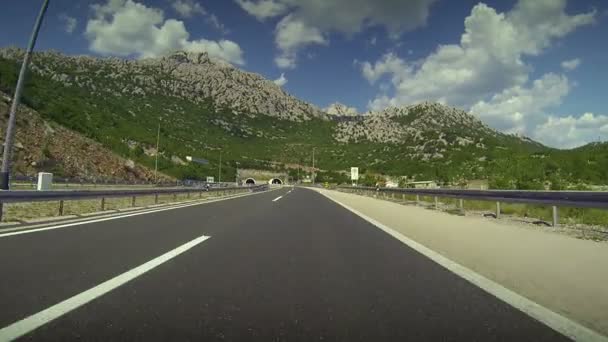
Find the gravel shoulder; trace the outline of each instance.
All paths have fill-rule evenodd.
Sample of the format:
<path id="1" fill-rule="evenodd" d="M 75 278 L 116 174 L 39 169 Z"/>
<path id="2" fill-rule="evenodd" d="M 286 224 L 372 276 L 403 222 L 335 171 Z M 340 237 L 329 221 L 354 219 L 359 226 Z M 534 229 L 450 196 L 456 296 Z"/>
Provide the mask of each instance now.
<path id="1" fill-rule="evenodd" d="M 526 229 L 520 224 L 468 216 L 458 216 L 414 206 L 406 206 L 388 201 L 330 190 L 319 190 L 324 194 L 396 230 L 410 238 L 462 265 L 552 310 L 608 336 L 608 321 L 606 317 L 608 308 L 608 243 L 577 239 L 569 236 L 540 230 Z"/>

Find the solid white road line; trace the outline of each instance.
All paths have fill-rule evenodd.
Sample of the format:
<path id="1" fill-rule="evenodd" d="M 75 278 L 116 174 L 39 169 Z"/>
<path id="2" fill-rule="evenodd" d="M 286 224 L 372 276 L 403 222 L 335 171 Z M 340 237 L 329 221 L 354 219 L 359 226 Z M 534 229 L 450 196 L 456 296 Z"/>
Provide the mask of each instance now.
<path id="1" fill-rule="evenodd" d="M 130 281 L 185 252 L 210 238 L 207 236 L 200 236 L 160 256 L 94 287 L 24 319 L 14 323 L 0 330 L 0 341 L 8 341 L 16 339 L 30 332 L 47 323 L 60 317 Z"/>
<path id="2" fill-rule="evenodd" d="M 283 196 L 280 196 L 276 198 L 271 201 L 275 202 L 281 199 Z"/>
<path id="3" fill-rule="evenodd" d="M 137 212 L 128 214 L 120 213 L 110 216 L 105 216 L 101 218 L 67 223 L 65 224 L 49 225 L 39 228 L 30 229 L 27 227 L 22 227 L 21 230 L 4 233 L 0 233 L 0 238 L 32 233 L 63 228 L 105 221 L 119 219 L 127 217 L 136 216 L 159 212 L 170 210 L 183 208 L 228 200 L 236 198 L 266 193 L 264 191 L 262 192 L 246 193 L 246 194 L 231 196 L 231 197 L 202 201 L 194 203 L 178 204 L 163 208 L 149 210 L 143 209 Z"/>
<path id="4" fill-rule="evenodd" d="M 332 198 L 318 190 L 322 195 L 384 231 L 398 240 L 442 266 L 457 275 L 473 284 L 506 303 L 512 306 L 566 336 L 576 341 L 597 341 L 608 342 L 608 337 L 602 335 L 528 299 L 479 274 L 451 260 L 415 241 L 408 238 L 400 233 L 385 225 Z"/>

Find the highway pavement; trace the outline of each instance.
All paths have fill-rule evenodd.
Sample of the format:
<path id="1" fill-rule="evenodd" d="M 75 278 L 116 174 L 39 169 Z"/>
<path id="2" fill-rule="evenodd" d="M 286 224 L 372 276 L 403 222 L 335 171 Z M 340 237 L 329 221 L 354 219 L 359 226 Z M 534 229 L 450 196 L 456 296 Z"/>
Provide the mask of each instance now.
<path id="1" fill-rule="evenodd" d="M 103 221 L 28 233 L 0 237 L 0 328 L 0 340 L 18 338 L 35 341 L 136 341 L 428 341 L 562 341 L 565 337 L 445 269 L 359 217 L 312 190 L 284 188 L 229 200 Z"/>

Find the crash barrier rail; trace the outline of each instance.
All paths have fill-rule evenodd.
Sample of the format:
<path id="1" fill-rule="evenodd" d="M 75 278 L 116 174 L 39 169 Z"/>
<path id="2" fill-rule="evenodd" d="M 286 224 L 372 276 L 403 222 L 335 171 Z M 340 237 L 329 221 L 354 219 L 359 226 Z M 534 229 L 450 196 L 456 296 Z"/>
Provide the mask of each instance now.
<path id="1" fill-rule="evenodd" d="M 263 191 L 268 189 L 268 185 L 260 185 L 258 186 L 226 187 L 216 188 L 164 188 L 142 189 L 116 190 L 79 190 L 75 191 L 65 190 L 39 191 L 19 190 L 0 191 L 0 214 L 1 214 L 1 205 L 5 203 L 17 203 L 34 202 L 55 201 L 59 202 L 58 212 L 59 216 L 63 216 L 64 201 L 73 200 L 83 200 L 100 199 L 100 210 L 105 211 L 105 202 L 107 198 L 120 198 L 131 197 L 131 206 L 135 207 L 137 197 L 148 196 L 154 196 L 157 205 L 159 195 L 173 195 L 175 200 L 178 194 L 187 194 L 189 199 L 192 194 L 197 195 L 201 198 L 204 193 L 220 193 L 224 195 L 235 193 L 248 191 L 253 192 Z M 3 219 L 0 215 L 0 222 Z"/>
<path id="2" fill-rule="evenodd" d="M 73 185 L 77 186 L 80 185 L 89 185 L 96 186 L 101 185 L 105 186 L 120 185 L 151 185 L 161 187 L 168 187 L 183 186 L 184 182 L 179 180 L 173 181 L 164 181 L 156 182 L 140 180 L 132 180 L 132 181 L 121 179 L 95 179 L 77 178 L 53 177 L 53 183 L 60 184 L 65 184 L 66 186 Z M 31 183 L 34 188 L 37 182 L 37 176 L 33 176 L 15 175 L 11 180 L 11 184 L 20 183 Z"/>
<path id="3" fill-rule="evenodd" d="M 436 210 L 439 206 L 438 197 L 444 197 L 458 199 L 460 204 L 458 206 L 461 211 L 465 210 L 463 200 L 469 200 L 492 201 L 496 202 L 496 218 L 500 217 L 501 212 L 500 207 L 501 202 L 510 203 L 521 203 L 552 206 L 552 222 L 553 226 L 558 226 L 558 207 L 595 208 L 599 208 L 604 209 L 608 208 L 608 192 L 578 191 L 544 191 L 522 190 L 468 190 L 446 189 L 426 189 L 392 188 L 358 187 L 354 186 L 341 186 L 339 189 L 350 190 L 360 194 L 369 193 L 395 197 L 397 195 L 402 195 L 403 199 L 406 195 L 416 195 L 416 202 L 420 202 L 420 196 L 433 197 Z"/>

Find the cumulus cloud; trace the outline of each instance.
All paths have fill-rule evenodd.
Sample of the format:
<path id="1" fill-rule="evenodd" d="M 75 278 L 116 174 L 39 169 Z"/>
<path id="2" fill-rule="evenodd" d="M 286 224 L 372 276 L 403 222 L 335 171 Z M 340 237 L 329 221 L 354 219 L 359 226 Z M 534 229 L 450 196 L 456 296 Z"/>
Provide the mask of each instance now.
<path id="1" fill-rule="evenodd" d="M 563 117 L 548 116 L 546 121 L 536 126 L 534 131 L 532 137 L 550 146 L 562 148 L 571 148 L 580 146 L 598 140 L 604 141 L 608 140 L 608 116 L 604 115 L 596 115 L 592 113 L 585 113 L 578 117 L 569 116 Z"/>
<path id="2" fill-rule="evenodd" d="M 534 126 L 545 119 L 545 114 L 546 109 L 559 105 L 565 96 L 569 93 L 570 87 L 568 79 L 563 75 L 558 75 L 553 73 L 549 73 L 536 80 L 529 86 L 514 86 L 492 96 L 489 101 L 480 101 L 471 107 L 471 112 L 493 127 L 507 132 L 525 134 L 529 134 L 533 133 Z"/>
<path id="3" fill-rule="evenodd" d="M 304 46 L 315 44 L 328 44 L 328 42 L 323 36 L 320 30 L 294 18 L 290 15 L 285 17 L 277 24 L 275 41 L 282 53 L 275 58 L 275 62 L 280 68 L 287 69 L 296 67 L 297 53 L 298 49 Z"/>
<path id="4" fill-rule="evenodd" d="M 173 9 L 184 18 L 188 18 L 198 14 L 204 15 L 206 12 L 204 8 L 197 2 L 193 0 L 173 0 L 172 5 Z"/>
<path id="5" fill-rule="evenodd" d="M 321 45 L 328 44 L 327 35 L 331 32 L 337 32 L 350 36 L 359 32 L 368 27 L 376 26 L 385 28 L 391 36 L 395 37 L 406 31 L 422 26 L 426 23 L 431 5 L 437 0 L 378 0 L 372 1 L 364 0 L 235 0 L 245 11 L 261 20 L 273 17 L 283 16 L 276 27 L 275 33 L 276 37 L 275 42 L 280 53 L 275 60 L 276 64 L 282 68 L 292 68 L 296 66 L 298 51 L 310 45 Z M 286 40 L 291 43 L 285 45 Z"/>
<path id="6" fill-rule="evenodd" d="M 392 76 L 395 95 L 390 98 L 390 104 L 404 104 L 426 100 L 435 100 L 458 106 L 466 107 L 506 89 L 524 85 L 527 81 L 531 67 L 523 62 L 523 57 L 539 55 L 555 39 L 564 36 L 576 28 L 594 22 L 595 11 L 571 16 L 564 13 L 565 0 L 550 1 L 520 0 L 509 13 L 499 13 L 482 3 L 475 6 L 465 21 L 465 31 L 461 37 L 460 44 L 440 45 L 436 51 L 419 61 L 409 61 L 393 55 L 385 56 L 373 65 L 368 62 L 361 65 L 363 75 L 368 78 L 372 70 L 376 74 L 388 74 Z M 370 102 L 370 107 L 377 105 L 387 94 L 380 94 L 378 100 Z M 403 65 L 401 68 L 390 68 L 387 63 Z"/>
<path id="7" fill-rule="evenodd" d="M 280 77 L 272 82 L 276 83 L 275 84 L 281 87 L 285 85 L 288 81 L 284 74 L 285 73 L 281 73 Z"/>
<path id="8" fill-rule="evenodd" d="M 76 27 L 78 22 L 76 18 L 69 16 L 66 14 L 61 14 L 60 13 L 59 18 L 63 23 L 64 21 L 64 31 L 67 33 L 72 34 L 74 31 Z"/>
<path id="9" fill-rule="evenodd" d="M 109 0 L 104 4 L 92 4 L 93 16 L 88 20 L 85 35 L 89 41 L 90 50 L 104 55 L 133 56 L 143 58 L 160 56 L 178 50 L 193 52 L 206 52 L 213 58 L 221 59 L 239 65 L 244 64 L 243 53 L 240 47 L 237 43 L 227 40 L 212 41 L 204 39 L 190 40 L 190 35 L 182 21 L 171 19 L 165 20 L 163 11 L 131 0 Z"/>
<path id="10" fill-rule="evenodd" d="M 567 60 L 562 62 L 561 65 L 562 68 L 567 71 L 570 71 L 575 69 L 580 65 L 581 61 L 579 58 L 574 58 L 576 59 Z"/>

